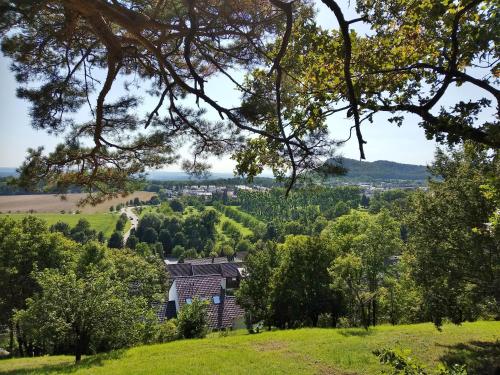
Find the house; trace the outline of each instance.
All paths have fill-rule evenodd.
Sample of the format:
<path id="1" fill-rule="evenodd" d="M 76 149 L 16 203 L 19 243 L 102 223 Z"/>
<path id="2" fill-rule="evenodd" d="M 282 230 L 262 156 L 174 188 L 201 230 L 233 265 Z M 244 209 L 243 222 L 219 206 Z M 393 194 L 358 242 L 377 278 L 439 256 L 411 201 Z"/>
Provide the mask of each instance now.
<path id="1" fill-rule="evenodd" d="M 236 298 L 232 295 L 232 291 L 238 288 L 244 273 L 244 263 L 228 262 L 226 258 L 220 258 L 211 258 L 187 260 L 183 263 L 167 263 L 166 268 L 172 281 L 168 296 L 168 302 L 157 305 L 157 315 L 160 321 L 176 317 L 178 312 L 184 305 L 189 304 L 196 298 L 208 302 L 208 327 L 213 330 L 228 329 L 243 326 L 244 311 L 236 302 Z"/>
<path id="2" fill-rule="evenodd" d="M 166 263 L 166 268 L 171 279 L 175 279 L 179 277 L 183 277 L 207 275 L 218 275 L 225 278 L 225 288 L 230 289 L 234 289 L 238 288 L 244 273 L 244 262 L 228 262 L 226 257 L 220 257 L 218 258 L 188 259 L 183 263 Z"/>
<path id="3" fill-rule="evenodd" d="M 224 277 L 216 275 L 200 275 L 196 276 L 180 277 L 175 278 L 169 291 L 169 301 L 159 306 L 157 315 L 160 321 L 175 317 L 180 309 L 187 304 L 191 304 L 194 299 L 200 299 L 208 302 L 207 315 L 208 313 L 208 327 L 213 330 L 230 329 L 243 325 L 244 310 L 237 304 L 234 296 L 227 294 L 226 286 Z"/>

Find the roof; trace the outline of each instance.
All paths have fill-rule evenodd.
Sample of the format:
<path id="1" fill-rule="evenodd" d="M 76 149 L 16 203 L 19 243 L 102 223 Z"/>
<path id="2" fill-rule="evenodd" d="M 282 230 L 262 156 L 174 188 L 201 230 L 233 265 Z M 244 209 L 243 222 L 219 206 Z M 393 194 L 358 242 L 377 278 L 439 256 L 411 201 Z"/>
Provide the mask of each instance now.
<path id="1" fill-rule="evenodd" d="M 232 278 L 241 276 L 241 272 L 239 270 L 244 267 L 243 263 L 228 262 L 227 260 L 223 263 L 188 263 L 166 264 L 166 268 L 171 278 L 176 279 L 180 277 L 185 277 L 207 275 L 218 275 L 227 278 L 231 277 Z"/>
<path id="2" fill-rule="evenodd" d="M 221 271 L 221 275 L 224 277 L 236 277 L 240 276 L 239 271 L 238 273 L 238 268 L 242 266 L 241 264 L 235 263 L 226 263 L 220 265 Z"/>
<path id="3" fill-rule="evenodd" d="M 202 264 L 214 264 L 227 263 L 228 261 L 227 257 L 214 257 L 212 258 L 204 258 L 190 259 L 186 259 L 185 258 L 184 263 L 189 263 L 193 265 Z"/>
<path id="4" fill-rule="evenodd" d="M 176 310 L 175 301 L 169 301 L 167 302 L 154 304 L 153 307 L 156 311 L 156 315 L 159 321 L 162 322 L 168 319 L 170 319 L 176 317 Z"/>
<path id="5" fill-rule="evenodd" d="M 193 275 L 222 275 L 221 270 L 221 265 L 219 264 L 192 264 L 192 271 Z"/>
<path id="6" fill-rule="evenodd" d="M 168 272 L 172 278 L 180 277 L 185 276 L 191 276 L 193 275 L 191 267 L 191 264 L 183 263 L 180 263 L 176 264 L 167 264 L 166 267 Z"/>
<path id="7" fill-rule="evenodd" d="M 205 276 L 199 277 L 193 277 L 179 278 L 175 280 L 175 287 L 176 287 L 179 305 L 179 309 L 182 308 L 188 298 L 210 299 L 216 295 L 221 295 L 223 278 L 220 276 Z"/>
<path id="8" fill-rule="evenodd" d="M 235 297 L 231 296 L 226 296 L 221 284 L 224 278 L 220 276 L 195 276 L 191 277 L 183 277 L 175 279 L 175 286 L 177 291 L 179 306 L 180 309 L 186 304 L 186 300 L 197 298 L 208 301 L 208 326 L 212 329 L 219 329 L 232 327 L 234 319 L 243 316 L 244 311 L 241 307 L 237 305 Z M 214 296 L 219 297 L 219 303 L 214 303 Z"/>

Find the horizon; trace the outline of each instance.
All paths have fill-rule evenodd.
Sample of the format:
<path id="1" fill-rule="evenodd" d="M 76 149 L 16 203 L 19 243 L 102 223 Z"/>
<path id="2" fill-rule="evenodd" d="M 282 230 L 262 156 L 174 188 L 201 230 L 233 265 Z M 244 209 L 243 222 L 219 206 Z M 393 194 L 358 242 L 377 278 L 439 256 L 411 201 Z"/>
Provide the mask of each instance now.
<path id="1" fill-rule="evenodd" d="M 370 161 L 341 156 L 342 159 L 347 159 L 363 163 L 389 162 L 399 164 L 409 165 L 421 167 L 427 167 L 430 163 L 424 164 L 420 164 L 408 163 L 399 161 L 383 159 L 376 160 Z M 182 173 L 188 175 L 186 172 L 181 169 L 151 169 L 146 171 L 146 173 L 154 172 L 177 173 Z M 208 172 L 214 174 L 231 174 L 235 177 L 242 177 L 240 176 L 234 175 L 232 170 L 224 169 L 226 170 L 212 169 Z M 269 176 L 274 177 L 270 171 L 265 171 L 257 176 L 258 177 L 265 177 Z M 6 170 L 7 169 L 15 169 L 20 168 L 15 166 L 0 166 L 0 169 Z"/>

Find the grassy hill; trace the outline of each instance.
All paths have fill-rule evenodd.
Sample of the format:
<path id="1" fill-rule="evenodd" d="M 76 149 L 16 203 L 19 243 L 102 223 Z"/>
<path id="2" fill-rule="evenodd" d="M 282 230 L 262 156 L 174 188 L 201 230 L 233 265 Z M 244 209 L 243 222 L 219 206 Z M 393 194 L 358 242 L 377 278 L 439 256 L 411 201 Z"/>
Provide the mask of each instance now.
<path id="1" fill-rule="evenodd" d="M 377 358 L 371 353 L 374 349 L 382 347 L 411 349 L 414 356 L 432 368 L 440 361 L 451 363 L 467 363 L 470 374 L 488 374 L 489 369 L 500 364 L 500 322 L 465 323 L 461 326 L 445 325 L 441 333 L 430 324 L 399 326 L 380 326 L 366 331 L 362 329 L 304 329 L 269 332 L 248 336 L 245 331 L 234 331 L 227 338 L 214 334 L 205 340 L 184 340 L 166 344 L 144 346 L 85 358 L 79 366 L 72 365 L 73 357 L 61 356 L 6 360 L 0 361 L 0 373 L 13 374 L 149 374 L 339 374 L 379 374 L 384 367 L 379 364 Z"/>

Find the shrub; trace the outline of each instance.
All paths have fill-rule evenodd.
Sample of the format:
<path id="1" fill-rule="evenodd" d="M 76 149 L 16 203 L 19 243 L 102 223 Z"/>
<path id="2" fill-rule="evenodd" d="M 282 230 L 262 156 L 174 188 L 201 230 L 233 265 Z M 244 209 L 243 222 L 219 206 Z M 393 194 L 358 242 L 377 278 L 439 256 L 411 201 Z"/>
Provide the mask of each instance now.
<path id="1" fill-rule="evenodd" d="M 171 319 L 166 321 L 159 325 L 157 336 L 157 343 L 164 343 L 174 341 L 180 338 L 179 333 L 178 327 L 178 323 L 176 319 Z"/>
<path id="2" fill-rule="evenodd" d="M 333 325 L 333 319 L 332 314 L 328 313 L 321 313 L 318 318 L 317 327 L 324 328 L 332 327 Z"/>
<path id="3" fill-rule="evenodd" d="M 208 330 L 207 313 L 207 307 L 208 303 L 197 298 L 193 299 L 191 304 L 185 304 L 178 313 L 178 327 L 179 335 L 185 338 L 202 338 L 206 336 Z"/>
<path id="4" fill-rule="evenodd" d="M 402 351 L 383 348 L 373 351 L 373 354 L 377 356 L 381 364 L 389 365 L 394 369 L 388 374 L 397 375 L 468 375 L 464 365 L 455 364 L 448 366 L 442 363 L 438 365 L 434 371 L 429 371 L 414 359 L 409 356 L 409 351 Z"/>
<path id="5" fill-rule="evenodd" d="M 348 318 L 344 317 L 340 317 L 337 322 L 336 328 L 350 328 L 353 326 L 349 320 Z"/>

